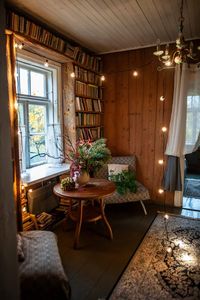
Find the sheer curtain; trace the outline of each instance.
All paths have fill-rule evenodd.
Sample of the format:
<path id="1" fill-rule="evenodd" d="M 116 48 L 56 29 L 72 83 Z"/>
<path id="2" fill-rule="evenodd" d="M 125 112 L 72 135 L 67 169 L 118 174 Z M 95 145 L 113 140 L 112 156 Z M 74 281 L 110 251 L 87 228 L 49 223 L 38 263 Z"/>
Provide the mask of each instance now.
<path id="1" fill-rule="evenodd" d="M 163 182 L 164 189 L 168 191 L 175 191 L 175 205 L 180 207 L 182 196 L 182 187 L 184 171 L 184 156 L 188 151 L 192 152 L 199 134 L 198 129 L 195 124 L 199 122 L 198 111 L 196 108 L 200 106 L 199 100 L 200 70 L 199 65 L 190 65 L 185 64 L 177 66 L 175 71 L 173 103 L 167 145 L 165 153 L 168 157 L 168 159 Z M 189 113 L 189 109 L 196 113 L 197 117 L 192 117 Z M 189 137 L 191 142 L 190 149 L 188 146 Z M 191 128 L 195 129 L 191 132 Z"/>

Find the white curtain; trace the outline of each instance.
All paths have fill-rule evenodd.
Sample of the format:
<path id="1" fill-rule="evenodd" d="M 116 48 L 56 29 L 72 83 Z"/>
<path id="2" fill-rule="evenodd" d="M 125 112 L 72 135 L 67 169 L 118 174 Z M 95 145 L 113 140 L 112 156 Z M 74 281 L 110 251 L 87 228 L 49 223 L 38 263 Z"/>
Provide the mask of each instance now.
<path id="1" fill-rule="evenodd" d="M 188 112 L 191 107 L 194 107 L 193 111 L 197 112 L 197 106 L 200 110 L 200 98 L 198 98 L 200 94 L 200 69 L 198 65 L 191 65 L 184 64 L 176 66 L 174 84 L 174 90 L 172 112 L 170 123 L 167 145 L 165 153 L 168 157 L 168 162 L 164 178 L 164 186 L 166 190 L 175 191 L 182 191 L 181 182 L 183 183 L 184 167 L 184 157 L 185 153 L 192 152 L 197 144 L 193 143 L 189 150 L 186 144 L 186 137 L 192 136 L 190 125 L 191 121 L 188 117 L 189 116 Z M 182 197 L 181 192 L 175 192 L 175 205 L 180 207 Z M 195 131 L 195 143 L 198 137 L 198 132 Z M 186 123 L 187 125 L 187 131 L 186 128 Z M 199 118 L 200 120 L 200 113 Z"/>

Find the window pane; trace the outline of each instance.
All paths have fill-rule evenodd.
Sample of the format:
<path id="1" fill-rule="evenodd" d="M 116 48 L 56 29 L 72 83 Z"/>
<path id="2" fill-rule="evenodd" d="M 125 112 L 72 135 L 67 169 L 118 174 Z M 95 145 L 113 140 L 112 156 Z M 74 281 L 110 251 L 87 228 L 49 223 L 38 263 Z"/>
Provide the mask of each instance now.
<path id="1" fill-rule="evenodd" d="M 42 105 L 29 104 L 29 132 L 32 133 L 45 133 L 46 129 L 46 106 Z"/>
<path id="2" fill-rule="evenodd" d="M 24 105 L 22 103 L 18 103 L 18 120 L 19 126 L 24 126 Z"/>
<path id="3" fill-rule="evenodd" d="M 46 97 L 45 84 L 46 86 L 46 76 L 43 74 L 37 72 L 31 71 L 31 95 L 34 96 Z"/>
<path id="4" fill-rule="evenodd" d="M 23 94 L 27 95 L 29 94 L 28 89 L 28 70 L 21 68 L 20 69 L 20 93 Z"/>
<path id="5" fill-rule="evenodd" d="M 192 144 L 193 140 L 193 114 L 192 112 L 188 112 L 187 115 L 186 132 L 186 144 Z"/>
<path id="6" fill-rule="evenodd" d="M 41 163 L 46 162 L 46 154 L 45 156 L 46 151 L 46 147 L 45 136 L 43 135 L 32 135 L 34 136 L 30 136 L 29 140 L 30 150 L 29 155 L 30 161 L 30 165 L 32 166 L 36 164 L 40 164 Z"/>

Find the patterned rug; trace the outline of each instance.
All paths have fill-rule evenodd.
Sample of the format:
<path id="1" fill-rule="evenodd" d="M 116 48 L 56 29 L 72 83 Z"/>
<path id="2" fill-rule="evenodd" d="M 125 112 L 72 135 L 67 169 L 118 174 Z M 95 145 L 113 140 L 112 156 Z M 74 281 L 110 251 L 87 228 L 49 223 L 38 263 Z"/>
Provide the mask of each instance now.
<path id="1" fill-rule="evenodd" d="M 192 179 L 186 179 L 185 182 L 184 196 L 186 197 L 193 198 L 200 198 L 200 180 Z"/>
<path id="2" fill-rule="evenodd" d="M 163 215 L 159 214 L 154 221 L 141 244 L 129 264 L 127 268 L 114 289 L 108 300 L 150 300 L 156 300 L 185 299 L 189 300 L 200 299 L 200 220 L 196 220 L 187 218 L 170 215 L 166 222 Z"/>

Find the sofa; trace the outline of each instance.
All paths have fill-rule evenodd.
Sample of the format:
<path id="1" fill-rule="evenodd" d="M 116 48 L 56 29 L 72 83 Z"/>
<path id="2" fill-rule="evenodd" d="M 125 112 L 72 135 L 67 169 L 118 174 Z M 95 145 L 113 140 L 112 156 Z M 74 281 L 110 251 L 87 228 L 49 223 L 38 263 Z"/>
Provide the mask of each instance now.
<path id="1" fill-rule="evenodd" d="M 135 193 L 129 192 L 125 193 L 127 194 L 121 195 L 116 191 L 111 195 L 106 196 L 105 199 L 105 203 L 107 204 L 118 203 L 122 203 L 139 201 L 141 204 L 145 215 L 147 215 L 147 212 L 144 203 L 145 200 L 149 200 L 150 198 L 149 192 L 147 188 L 143 185 L 140 182 L 136 181 L 137 188 L 137 192 Z M 128 169 L 136 174 L 136 157 L 137 156 L 134 155 L 130 156 L 116 156 L 111 158 L 108 163 L 103 166 L 97 173 L 95 176 L 97 178 L 103 178 L 108 179 L 108 165 L 111 164 L 117 164 L 128 165 Z"/>
<path id="2" fill-rule="evenodd" d="M 57 299 L 62 300 L 69 300 L 71 291 L 68 279 L 64 271 L 58 249 L 56 236 L 53 232 L 36 230 L 34 231 L 26 231 L 17 234 L 18 247 L 19 273 L 21 297 L 21 300 L 45 300 L 43 299 L 53 300 Z"/>

